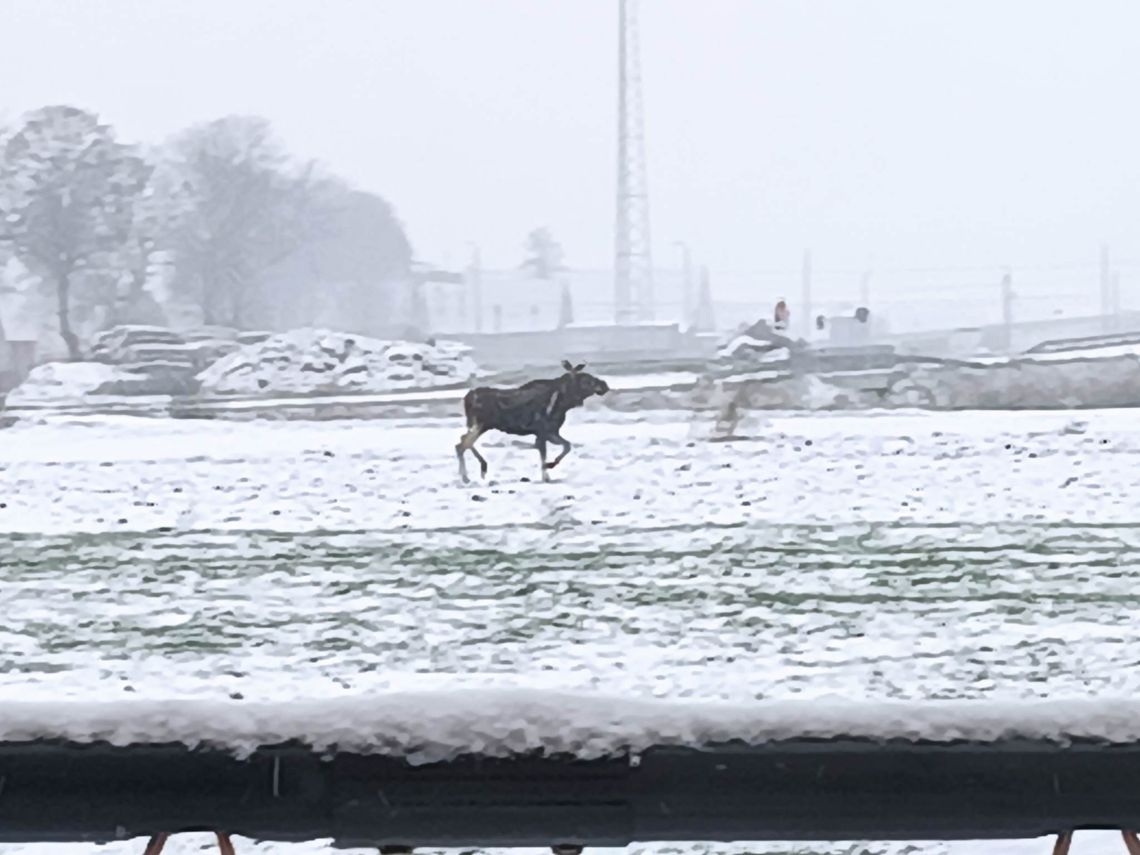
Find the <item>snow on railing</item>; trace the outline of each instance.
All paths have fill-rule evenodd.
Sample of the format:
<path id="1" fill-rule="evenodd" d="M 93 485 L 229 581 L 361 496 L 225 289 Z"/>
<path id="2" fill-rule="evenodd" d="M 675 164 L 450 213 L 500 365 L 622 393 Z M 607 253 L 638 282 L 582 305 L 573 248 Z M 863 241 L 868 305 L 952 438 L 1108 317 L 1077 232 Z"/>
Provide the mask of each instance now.
<path id="1" fill-rule="evenodd" d="M 143 700 L 104 703 L 0 701 L 0 743 L 50 739 L 80 743 L 105 742 L 117 746 L 173 743 L 224 748 L 245 757 L 259 747 L 294 742 L 318 749 L 388 754 L 415 763 L 444 761 L 469 753 L 498 758 L 522 753 L 567 754 L 586 759 L 637 753 L 655 746 L 700 747 L 731 742 L 753 745 L 791 739 L 904 740 L 918 742 L 989 742 L 1019 738 L 1065 743 L 1076 739 L 1120 743 L 1140 742 L 1140 699 L 1041 699 L 881 701 L 853 701 L 827 697 L 742 704 L 686 699 L 637 699 L 519 689 L 465 689 L 449 691 L 407 692 L 278 703 L 225 700 Z"/>

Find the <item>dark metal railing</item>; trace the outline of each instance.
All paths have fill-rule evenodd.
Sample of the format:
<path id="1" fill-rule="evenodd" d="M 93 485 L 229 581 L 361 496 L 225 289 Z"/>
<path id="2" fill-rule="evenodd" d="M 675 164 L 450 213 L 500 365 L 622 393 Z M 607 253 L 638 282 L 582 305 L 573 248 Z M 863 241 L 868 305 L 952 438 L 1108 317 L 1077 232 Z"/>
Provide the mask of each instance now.
<path id="1" fill-rule="evenodd" d="M 170 832 L 216 831 L 227 846 L 230 834 L 265 840 L 293 841 L 331 838 L 339 846 L 385 846 L 395 851 L 418 846 L 615 846 L 633 842 L 680 841 L 1024 838 L 1088 828 L 1140 828 L 1140 745 L 1022 740 L 946 743 L 808 739 L 779 741 L 758 746 L 724 745 L 701 748 L 655 748 L 638 755 L 594 760 L 528 755 L 500 759 L 468 755 L 449 762 L 412 765 L 399 758 L 356 753 L 318 753 L 298 744 L 263 747 L 244 759 L 217 748 L 192 749 L 179 745 L 88 745 L 56 741 L 0 743 L 0 841 L 105 841 L 149 835 L 153 854 Z"/>

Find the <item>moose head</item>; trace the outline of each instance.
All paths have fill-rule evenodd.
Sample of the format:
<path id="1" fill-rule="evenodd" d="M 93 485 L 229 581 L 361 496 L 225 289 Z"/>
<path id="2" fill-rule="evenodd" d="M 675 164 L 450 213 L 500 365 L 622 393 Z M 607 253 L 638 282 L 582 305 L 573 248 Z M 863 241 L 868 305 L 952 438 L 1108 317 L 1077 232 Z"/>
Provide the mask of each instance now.
<path id="1" fill-rule="evenodd" d="M 605 381 L 583 371 L 585 363 L 573 365 L 567 360 L 562 360 L 562 366 L 566 372 L 561 379 L 571 398 L 576 400 L 583 401 L 592 395 L 603 395 L 609 392 L 609 387 Z"/>

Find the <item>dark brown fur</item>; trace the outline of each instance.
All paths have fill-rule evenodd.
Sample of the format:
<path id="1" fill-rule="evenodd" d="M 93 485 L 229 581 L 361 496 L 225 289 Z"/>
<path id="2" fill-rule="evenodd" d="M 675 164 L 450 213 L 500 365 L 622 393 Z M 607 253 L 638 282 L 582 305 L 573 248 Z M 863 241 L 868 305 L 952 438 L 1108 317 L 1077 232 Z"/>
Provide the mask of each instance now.
<path id="1" fill-rule="evenodd" d="M 572 445 L 559 434 L 569 410 L 582 405 L 589 396 L 606 394 L 610 389 L 604 381 L 582 371 L 583 364 L 575 366 L 564 360 L 565 374 L 558 378 L 533 380 L 513 389 L 479 387 L 471 390 L 463 397 L 467 430 L 456 446 L 460 475 L 464 482 L 468 481 L 464 455 L 469 449 L 480 464 L 481 474 L 485 478 L 488 469 L 487 462 L 474 446 L 479 437 L 487 431 L 496 430 L 512 435 L 535 437 L 535 445 L 540 455 L 543 480 L 549 480 L 548 471 L 556 466 L 570 451 Z M 556 458 L 548 463 L 546 459 L 547 442 L 558 443 L 563 448 Z"/>

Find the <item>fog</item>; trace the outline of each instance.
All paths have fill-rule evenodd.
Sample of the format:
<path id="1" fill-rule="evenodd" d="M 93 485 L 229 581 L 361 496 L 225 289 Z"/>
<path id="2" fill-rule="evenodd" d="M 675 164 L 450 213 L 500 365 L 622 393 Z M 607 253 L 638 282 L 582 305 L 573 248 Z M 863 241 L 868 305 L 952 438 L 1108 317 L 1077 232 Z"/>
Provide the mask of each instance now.
<path id="1" fill-rule="evenodd" d="M 1140 852 L 1138 804 L 1140 503 L 1140 119 L 1132 90 L 1140 75 L 1137 0 L 325 0 L 0 0 L 0 649 L 0 855 L 195 855 L 449 852 L 477 855 L 529 843 L 558 855 L 633 843 L 644 855 L 1039 855 L 1058 832 L 1054 855 L 1116 851 Z M 619 109 L 619 8 L 623 45 L 636 44 L 644 111 Z M 646 163 L 619 156 L 628 142 L 643 119 Z"/>
<path id="2" fill-rule="evenodd" d="M 677 265 L 672 241 L 683 240 L 714 270 L 797 269 L 803 249 L 811 246 L 818 268 L 1086 265 L 1093 277 L 1099 243 L 1110 243 L 1128 288 L 1128 262 L 1140 259 L 1137 141 L 1140 119 L 1132 104 L 1131 82 L 1140 79 L 1140 8 L 1126 0 L 1091 2 L 783 2 L 654 0 L 641 6 L 641 46 L 654 251 L 658 265 Z M 5 0 L 0 9 L 0 114 L 12 119 L 43 104 L 68 103 L 97 112 L 127 139 L 157 142 L 183 127 L 231 113 L 265 116 L 288 146 L 394 204 L 418 256 L 446 266 L 464 263 L 474 243 L 488 266 L 517 266 L 524 234 L 543 224 L 560 238 L 571 266 L 602 268 L 613 264 L 617 10 L 609 0 L 372 2 L 344 0 L 317 5 L 299 0 L 180 3 Z"/>

